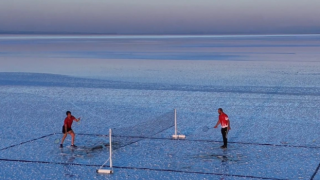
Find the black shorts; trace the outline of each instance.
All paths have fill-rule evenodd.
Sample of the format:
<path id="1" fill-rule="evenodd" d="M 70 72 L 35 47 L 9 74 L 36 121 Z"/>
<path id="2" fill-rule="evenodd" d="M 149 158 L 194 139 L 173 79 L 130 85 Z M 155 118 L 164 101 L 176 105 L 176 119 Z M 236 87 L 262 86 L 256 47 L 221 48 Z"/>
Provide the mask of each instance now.
<path id="1" fill-rule="evenodd" d="M 62 133 L 65 134 L 66 133 L 65 130 L 65 126 L 62 126 Z M 67 128 L 67 132 L 71 131 L 73 129 L 71 128 Z"/>

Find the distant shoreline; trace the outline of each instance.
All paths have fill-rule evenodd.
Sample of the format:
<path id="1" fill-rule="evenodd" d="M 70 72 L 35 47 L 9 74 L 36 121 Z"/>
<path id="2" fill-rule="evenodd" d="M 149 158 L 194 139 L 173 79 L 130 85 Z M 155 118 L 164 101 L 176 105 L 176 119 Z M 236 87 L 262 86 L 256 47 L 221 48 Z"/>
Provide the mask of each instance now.
<path id="1" fill-rule="evenodd" d="M 51 36 L 60 35 L 90 35 L 111 36 L 279 36 L 308 35 L 320 35 L 320 31 L 319 33 L 271 33 L 267 34 L 259 33 L 251 33 L 253 34 L 247 33 L 218 33 L 214 34 L 196 33 L 186 33 L 180 34 L 176 33 L 150 34 L 137 34 L 111 33 L 87 33 L 73 32 L 69 33 L 59 32 L 16 32 L 4 31 L 0 31 L 0 35 L 53 35 Z"/>
<path id="2" fill-rule="evenodd" d="M 256 38 L 279 37 L 316 37 L 320 36 L 320 34 L 247 34 L 213 35 L 192 35 L 194 34 L 178 35 L 171 34 L 165 35 L 152 35 L 144 34 L 146 35 L 124 34 L 1 34 L 0 32 L 0 40 L 3 39 L 21 39 L 19 38 L 28 39 L 61 39 L 59 38 L 79 39 L 83 38 L 88 39 L 92 39 L 96 38 L 103 39 L 124 39 L 122 38 L 131 39 L 141 38 L 144 39 L 156 39 L 169 38 L 167 39 L 176 38 L 230 38 Z"/>

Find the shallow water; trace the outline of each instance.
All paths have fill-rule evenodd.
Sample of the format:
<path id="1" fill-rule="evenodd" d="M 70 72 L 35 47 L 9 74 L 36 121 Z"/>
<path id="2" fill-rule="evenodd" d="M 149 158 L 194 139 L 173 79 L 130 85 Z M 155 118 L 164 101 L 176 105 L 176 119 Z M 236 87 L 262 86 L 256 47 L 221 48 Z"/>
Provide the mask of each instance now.
<path id="1" fill-rule="evenodd" d="M 258 179 L 264 178 L 275 179 L 309 179 L 313 176 L 318 178 L 317 169 L 320 161 L 318 151 L 320 147 L 319 119 L 320 114 L 317 110 L 320 100 L 320 35 L 308 36 L 248 36 L 164 37 L 82 36 L 78 37 L 62 36 L 0 36 L 0 43 L 0 130 L 0 160 L 1 166 L 0 177 L 7 179 L 59 179 L 63 178 L 76 179 Z M 108 129 L 129 129 L 142 122 L 151 121 L 145 127 L 151 125 L 153 120 L 168 112 L 172 112 L 175 107 L 177 111 L 179 132 L 187 136 L 186 140 L 173 141 L 169 139 L 174 131 L 172 127 L 144 138 L 129 139 L 131 143 L 114 151 L 114 174 L 110 176 L 96 174 L 95 170 L 107 160 L 109 151 L 108 147 L 91 151 L 92 147 L 108 143 Z M 65 143 L 66 147 L 60 150 L 54 140 L 61 138 L 61 128 L 66 110 L 71 110 L 76 117 L 82 116 L 81 123 L 74 123 L 73 128 L 77 134 L 76 143 L 80 148 L 75 151 L 69 148 L 70 136 Z M 211 128 L 216 124 L 218 107 L 223 107 L 230 118 L 232 129 L 229 134 L 229 147 L 226 151 L 219 149 L 222 140 L 220 130 Z M 130 132 L 125 131 L 122 136 L 130 136 Z"/>

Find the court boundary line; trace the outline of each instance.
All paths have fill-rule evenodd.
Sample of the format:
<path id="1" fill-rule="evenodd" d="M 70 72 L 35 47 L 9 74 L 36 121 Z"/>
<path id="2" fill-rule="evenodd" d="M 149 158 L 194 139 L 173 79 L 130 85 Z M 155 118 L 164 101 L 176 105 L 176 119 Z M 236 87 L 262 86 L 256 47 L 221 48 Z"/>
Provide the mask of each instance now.
<path id="1" fill-rule="evenodd" d="M 316 169 L 312 176 L 311 176 L 310 180 L 313 180 L 317 174 L 320 168 L 320 162 Z"/>
<path id="2" fill-rule="evenodd" d="M 114 168 L 123 169 L 133 169 L 144 170 L 161 171 L 174 172 L 187 173 L 196 174 L 219 175 L 223 175 L 231 177 L 243 177 L 247 178 L 266 179 L 272 179 L 281 180 L 276 178 L 260 177 L 253 176 L 237 175 L 217 173 L 200 172 L 196 171 L 185 171 L 181 170 L 163 169 L 146 168 L 140 167 L 142 168 L 131 167 L 113 166 Z M 100 165 L 93 165 L 73 163 L 54 162 L 42 161 L 20 160 L 10 159 L 6 159 L 0 158 L 0 161 L 8 161 L 26 163 L 40 163 L 45 164 L 68 165 L 88 166 L 95 167 L 100 167 Z M 264 143 L 258 143 L 236 142 L 229 142 L 227 143 L 238 144 L 252 145 L 271 146 L 277 147 L 300 148 L 313 148 L 320 149 L 320 147 L 304 146 L 288 145 L 284 145 Z M 43 136 L 26 141 L 16 144 L 0 149 L 0 151 L 5 150 L 21 145 L 42 139 L 51 136 L 59 134 L 63 134 L 61 133 L 52 133 Z M 138 136 L 122 136 L 116 135 L 115 137 L 137 138 L 141 140 L 134 141 L 136 142 L 140 141 L 144 139 L 165 140 L 176 141 L 178 141 L 171 138 L 152 137 Z M 177 140 L 180 141 L 203 142 L 209 142 L 220 143 L 223 141 L 205 140 L 201 140 L 197 139 L 193 140 L 189 139 L 185 139 L 181 140 Z M 95 136 L 108 137 L 108 135 L 106 134 L 95 134 L 77 133 L 77 135 L 90 136 Z M 309 180 L 313 180 L 320 168 L 320 162 L 315 171 Z M 124 146 L 122 146 L 114 150 L 116 150 L 122 148 L 129 145 L 134 144 L 132 143 L 129 144 Z"/>
<path id="3" fill-rule="evenodd" d="M 258 143 L 240 142 L 231 142 L 233 141 L 227 143 L 234 144 L 239 144 L 250 145 L 269 146 L 281 147 L 296 148 L 307 148 L 320 149 L 320 147 L 318 146 L 309 146 L 299 145 L 281 144 L 262 143 Z M 112 135 L 115 137 L 134 138 L 149 139 L 164 140 L 168 140 L 177 141 L 176 139 L 169 138 L 153 137 L 135 136 L 126 136 Z M 193 139 L 183 139 L 179 140 L 178 141 L 185 141 L 200 142 L 211 142 L 220 143 L 224 141 L 221 141 L 209 140 Z M 108 135 L 98 134 L 92 134 L 80 133 L 76 133 L 79 135 L 98 136 L 102 136 L 108 137 Z"/>
<path id="4" fill-rule="evenodd" d="M 4 148 L 0 149 L 0 151 L 9 149 L 14 147 L 17 146 L 32 142 L 33 141 L 37 141 L 37 140 L 45 138 L 56 134 L 57 133 L 52 133 L 50 134 L 36 138 L 26 141 L 22 142 L 21 143 L 12 145 Z"/>
<path id="5" fill-rule="evenodd" d="M 196 174 L 212 175 L 223 176 L 233 177 L 252 178 L 256 179 L 279 180 L 285 180 L 287 179 L 275 178 L 264 177 L 240 175 L 228 174 L 208 172 L 190 171 L 177 170 L 169 169 L 165 169 L 145 168 L 134 167 L 118 166 L 113 166 L 113 168 L 120 169 L 125 169 L 144 170 L 156 171 L 169 172 L 183 173 Z M 96 165 L 92 164 L 92 165 L 87 164 L 71 163 L 58 162 L 40 161 L 23 160 L 9 159 L 4 159 L 0 158 L 0 161 L 10 162 L 29 163 L 45 164 L 64 165 L 80 166 L 93 167 L 100 167 L 100 165 Z M 108 167 L 110 166 L 105 166 Z"/>

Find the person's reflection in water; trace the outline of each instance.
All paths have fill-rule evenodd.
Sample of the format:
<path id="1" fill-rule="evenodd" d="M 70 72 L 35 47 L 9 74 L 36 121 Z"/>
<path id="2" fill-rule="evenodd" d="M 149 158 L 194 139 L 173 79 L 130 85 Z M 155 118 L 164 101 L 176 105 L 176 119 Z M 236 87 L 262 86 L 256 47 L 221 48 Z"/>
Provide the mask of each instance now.
<path id="1" fill-rule="evenodd" d="M 223 175 L 221 176 L 220 180 L 224 180 L 228 177 L 229 171 L 229 161 L 227 151 L 223 151 L 223 155 L 219 157 L 221 160 L 221 170 Z"/>
<path id="2" fill-rule="evenodd" d="M 75 163 L 74 162 L 75 158 L 74 153 L 75 150 L 73 148 L 69 149 L 71 150 L 71 154 L 69 155 L 65 155 L 61 156 L 63 157 L 63 162 L 64 162 L 63 166 L 64 172 L 64 176 L 70 178 L 76 178 L 79 176 L 77 175 L 72 174 L 71 169 L 69 164 Z M 68 154 L 64 152 L 67 150 L 63 149 L 60 149 L 62 155 L 63 154 Z"/>

